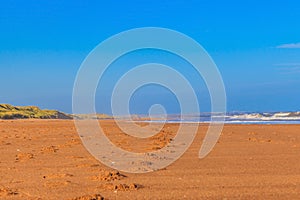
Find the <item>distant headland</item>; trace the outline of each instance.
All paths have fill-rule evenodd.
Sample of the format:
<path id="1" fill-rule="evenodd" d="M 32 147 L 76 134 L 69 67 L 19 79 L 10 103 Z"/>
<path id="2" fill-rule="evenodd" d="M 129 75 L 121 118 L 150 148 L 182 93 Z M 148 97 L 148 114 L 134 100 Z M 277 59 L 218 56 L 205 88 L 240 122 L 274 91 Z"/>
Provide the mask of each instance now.
<path id="1" fill-rule="evenodd" d="M 0 104 L 0 119 L 30 119 L 28 118 L 37 119 L 73 119 L 73 116 L 56 110 L 43 110 L 36 106 L 15 106 L 8 104 Z"/>
<path id="2" fill-rule="evenodd" d="M 104 114 L 69 114 L 56 110 L 40 109 L 39 107 L 35 106 L 15 106 L 8 104 L 0 104 L 0 119 L 111 119 L 114 117 Z"/>

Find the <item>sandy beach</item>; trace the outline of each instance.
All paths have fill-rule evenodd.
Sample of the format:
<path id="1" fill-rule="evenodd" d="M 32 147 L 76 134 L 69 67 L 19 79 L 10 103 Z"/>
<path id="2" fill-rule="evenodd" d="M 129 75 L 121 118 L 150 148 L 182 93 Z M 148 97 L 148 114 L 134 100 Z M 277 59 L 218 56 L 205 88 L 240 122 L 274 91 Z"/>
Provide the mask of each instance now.
<path id="1" fill-rule="evenodd" d="M 212 152 L 203 159 L 198 159 L 198 152 L 207 129 L 207 125 L 200 125 L 197 135 L 193 143 L 186 153 L 178 160 L 164 169 L 150 173 L 142 174 L 133 174 L 120 172 L 106 167 L 89 154 L 82 144 L 72 120 L 0 120 L 0 147 L 1 151 L 0 168 L 0 199 L 143 199 L 298 199 L 300 195 L 300 125 L 225 125 L 219 141 Z M 152 151 L 160 148 L 167 144 L 176 132 L 179 124 L 167 124 L 160 133 L 148 139 L 140 139 L 136 141 L 133 137 L 123 134 L 113 121 L 106 120 L 100 122 L 108 137 L 117 145 L 125 149 L 133 151 Z M 140 122 L 141 126 L 148 125 Z"/>

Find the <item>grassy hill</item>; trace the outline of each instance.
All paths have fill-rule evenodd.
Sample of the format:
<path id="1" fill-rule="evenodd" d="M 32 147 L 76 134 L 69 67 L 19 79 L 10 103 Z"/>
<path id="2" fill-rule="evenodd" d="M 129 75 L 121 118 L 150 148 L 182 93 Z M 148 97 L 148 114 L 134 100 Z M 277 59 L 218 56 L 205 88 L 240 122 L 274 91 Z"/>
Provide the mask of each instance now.
<path id="1" fill-rule="evenodd" d="M 38 107 L 34 106 L 14 106 L 7 104 L 0 104 L 0 119 L 24 119 L 28 118 L 43 119 L 70 119 L 74 118 L 70 115 L 54 110 L 42 110 Z"/>

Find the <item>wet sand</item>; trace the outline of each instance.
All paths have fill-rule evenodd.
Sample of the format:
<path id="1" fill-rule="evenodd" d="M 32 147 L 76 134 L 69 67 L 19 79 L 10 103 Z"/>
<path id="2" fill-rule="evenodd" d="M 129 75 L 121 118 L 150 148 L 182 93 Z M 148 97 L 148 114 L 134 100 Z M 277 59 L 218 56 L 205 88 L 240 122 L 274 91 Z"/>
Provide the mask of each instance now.
<path id="1" fill-rule="evenodd" d="M 0 199 L 102 199 L 163 199 L 299 199 L 300 195 L 300 125 L 225 125 L 219 141 L 211 153 L 203 159 L 198 159 L 198 153 L 207 129 L 207 125 L 200 125 L 197 135 L 192 145 L 182 157 L 171 165 L 162 170 L 144 174 L 133 174 L 120 172 L 106 167 L 89 154 L 82 144 L 72 120 L 0 120 Z M 160 148 L 167 144 L 176 132 L 179 124 L 167 124 L 160 133 L 148 139 L 135 139 L 123 134 L 112 121 L 100 121 L 109 138 L 117 145 L 125 149 L 137 152 L 152 151 Z M 148 125 L 140 122 L 141 126 Z"/>

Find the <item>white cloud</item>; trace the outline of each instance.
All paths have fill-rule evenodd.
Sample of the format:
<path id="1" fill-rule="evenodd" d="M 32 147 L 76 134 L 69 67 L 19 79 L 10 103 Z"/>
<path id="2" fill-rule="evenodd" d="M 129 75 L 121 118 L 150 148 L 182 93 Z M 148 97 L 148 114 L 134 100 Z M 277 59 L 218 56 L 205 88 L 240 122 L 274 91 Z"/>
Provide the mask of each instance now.
<path id="1" fill-rule="evenodd" d="M 300 48 L 300 43 L 291 43 L 287 44 L 283 44 L 276 47 L 276 48 L 287 49 L 295 49 Z"/>

